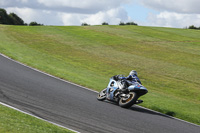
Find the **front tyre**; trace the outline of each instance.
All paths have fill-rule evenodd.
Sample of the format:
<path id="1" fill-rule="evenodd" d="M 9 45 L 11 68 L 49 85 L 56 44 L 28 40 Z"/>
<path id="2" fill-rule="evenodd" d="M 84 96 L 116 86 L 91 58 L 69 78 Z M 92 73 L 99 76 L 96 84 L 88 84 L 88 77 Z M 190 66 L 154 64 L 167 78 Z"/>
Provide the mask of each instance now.
<path id="1" fill-rule="evenodd" d="M 134 92 L 129 92 L 129 94 L 128 94 L 124 97 L 122 97 L 119 101 L 119 106 L 123 107 L 124 108 L 130 108 L 135 102 L 136 104 L 136 102 L 138 98 L 137 94 Z"/>
<path id="2" fill-rule="evenodd" d="M 106 92 L 107 88 L 106 88 L 101 91 L 99 93 L 97 97 L 97 100 L 102 101 L 106 99 Z"/>

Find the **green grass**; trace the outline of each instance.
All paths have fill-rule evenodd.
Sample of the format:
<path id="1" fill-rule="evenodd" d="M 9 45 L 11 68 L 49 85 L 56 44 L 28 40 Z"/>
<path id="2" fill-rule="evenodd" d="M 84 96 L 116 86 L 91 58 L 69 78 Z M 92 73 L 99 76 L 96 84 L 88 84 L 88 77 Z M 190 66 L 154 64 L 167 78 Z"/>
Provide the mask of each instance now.
<path id="1" fill-rule="evenodd" d="M 110 77 L 117 74 L 122 74 L 127 75 L 131 69 L 137 70 L 137 71 L 144 86 L 148 88 L 149 93 L 141 98 L 145 101 L 142 106 L 162 112 L 187 121 L 195 123 L 200 125 L 200 67 L 200 31 L 196 30 L 152 27 L 132 26 L 87 26 L 83 27 L 77 26 L 70 26 L 64 27 L 60 26 L 41 26 L 37 27 L 23 26 L 6 26 L 0 25 L 0 52 L 14 59 L 41 70 L 67 80 L 93 89 L 99 91 L 107 86 Z"/>
<path id="2" fill-rule="evenodd" d="M 68 130 L 54 125 L 44 121 L 38 119 L 28 115 L 24 114 L 12 109 L 8 108 L 4 106 L 0 105 L 0 132 L 3 133 L 73 133 L 73 132 Z"/>

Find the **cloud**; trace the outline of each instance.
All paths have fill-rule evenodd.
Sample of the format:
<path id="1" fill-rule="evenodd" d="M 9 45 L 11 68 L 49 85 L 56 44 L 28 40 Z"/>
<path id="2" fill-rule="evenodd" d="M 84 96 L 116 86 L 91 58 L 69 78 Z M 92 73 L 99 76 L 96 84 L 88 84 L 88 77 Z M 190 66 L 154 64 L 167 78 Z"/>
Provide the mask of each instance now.
<path id="1" fill-rule="evenodd" d="M 70 0 L 38 0 L 38 2 L 48 7 L 69 7 L 85 9 L 95 9 L 97 8 L 102 10 L 103 9 L 107 8 L 111 8 L 120 6 L 120 4 L 127 1 L 127 0 L 100 0 L 102 1 L 96 0 L 78 0 L 74 1 Z M 110 6 L 107 6 L 108 5 Z"/>
<path id="2" fill-rule="evenodd" d="M 111 9 L 120 7 L 121 5 L 122 4 L 130 2 L 131 0 L 90 0 L 49 0 L 8 0 L 1 0 L 0 3 L 1 6 L 4 7 L 16 7 L 20 8 L 25 7 L 34 9 L 47 10 L 54 10 L 58 12 L 63 12 L 85 14 L 92 14 L 96 13 L 100 11 L 110 10 Z"/>
<path id="3" fill-rule="evenodd" d="M 199 19 L 200 21 L 200 14 L 182 14 L 173 12 L 169 12 L 165 11 L 163 12 L 162 12 L 158 14 L 154 14 L 150 13 L 147 19 L 148 19 L 149 25 L 156 26 L 169 27 L 173 27 L 182 28 L 187 27 L 191 25 L 200 26 Z"/>
<path id="4" fill-rule="evenodd" d="M 62 19 L 64 25 L 82 25 L 80 24 L 85 23 L 93 25 L 100 25 L 104 22 L 106 22 L 110 24 L 119 24 L 121 20 L 122 21 L 128 21 L 131 19 L 127 16 L 127 12 L 122 8 L 116 8 L 106 11 L 101 11 L 95 14 L 90 15 L 86 14 L 77 14 L 61 13 L 59 14 Z"/>
<path id="5" fill-rule="evenodd" d="M 0 3 L 1 7 L 5 8 L 8 12 L 14 12 L 20 16 L 24 21 L 28 23 L 32 21 L 36 21 L 43 24 L 48 25 L 81 25 L 82 22 L 85 22 L 91 24 L 91 25 L 96 24 L 100 24 L 105 21 L 112 24 L 117 22 L 129 20 L 127 13 L 124 8 L 121 7 L 122 4 L 125 4 L 131 2 L 131 0 L 100 0 L 102 1 L 96 0 L 74 0 L 76 1 L 70 0 L 13 0 L 1 0 Z"/>
<path id="6" fill-rule="evenodd" d="M 25 22 L 26 21 L 30 21 L 36 17 L 37 16 L 37 12 L 36 12 L 33 10 L 29 8 L 21 8 L 13 7 L 15 8 L 12 7 L 8 7 L 10 8 L 6 8 L 7 12 L 14 12 L 19 16 L 23 18 L 26 18 Z"/>
<path id="7" fill-rule="evenodd" d="M 141 3 L 146 6 L 157 10 L 164 11 L 174 12 L 179 13 L 194 14 L 198 14 L 200 13 L 199 6 L 199 0 L 166 0 L 168 1 L 164 0 L 141 0 Z"/>
<path id="8" fill-rule="evenodd" d="M 29 23 L 33 21 L 35 21 L 42 24 L 51 25 L 61 25 L 62 23 L 62 22 L 56 12 L 54 12 L 47 10 L 36 10 L 29 8 L 24 8 L 12 7 L 10 8 L 6 8 L 7 12 L 14 12 L 19 16 L 26 22 L 24 23 Z"/>
<path id="9" fill-rule="evenodd" d="M 127 15 L 127 12 L 122 8 L 114 8 L 116 9 L 111 9 L 107 11 L 103 12 L 99 12 L 96 14 L 90 16 L 82 20 L 84 21 L 92 24 L 97 25 L 101 24 L 103 22 L 107 22 L 113 24 L 119 24 L 121 20 L 122 21 L 128 21 L 130 19 Z"/>
<path id="10" fill-rule="evenodd" d="M 154 13 L 149 13 L 148 18 L 147 16 L 148 25 L 157 26 L 174 27 L 183 28 L 191 25 L 200 26 L 200 15 L 199 4 L 199 0 L 157 0 L 140 0 L 140 3 L 149 8 L 150 8 L 160 12 L 156 14 Z"/>

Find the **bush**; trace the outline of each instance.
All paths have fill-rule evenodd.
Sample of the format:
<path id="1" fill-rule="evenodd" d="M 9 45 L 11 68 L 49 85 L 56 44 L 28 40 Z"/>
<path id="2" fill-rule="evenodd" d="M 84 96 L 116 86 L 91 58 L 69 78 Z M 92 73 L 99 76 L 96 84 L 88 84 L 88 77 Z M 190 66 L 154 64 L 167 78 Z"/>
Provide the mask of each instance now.
<path id="1" fill-rule="evenodd" d="M 42 26 L 44 24 L 39 24 L 36 22 L 30 22 L 29 26 Z"/>
<path id="2" fill-rule="evenodd" d="M 102 25 L 110 25 L 106 22 L 103 22 Z"/>
<path id="3" fill-rule="evenodd" d="M 137 25 L 137 23 L 131 22 L 127 22 L 126 25 Z"/>
<path id="4" fill-rule="evenodd" d="M 124 22 L 120 22 L 119 26 L 120 25 L 125 25 L 125 23 Z"/>
<path id="5" fill-rule="evenodd" d="M 90 26 L 90 25 L 86 23 L 82 23 L 81 26 Z"/>
<path id="6" fill-rule="evenodd" d="M 189 29 L 193 29 L 200 30 L 200 26 L 199 28 L 194 26 L 195 25 L 192 25 L 187 28 Z"/>
<path id="7" fill-rule="evenodd" d="M 188 29 L 196 29 L 198 28 L 193 25 L 192 25 L 188 27 L 190 28 Z"/>
<path id="8" fill-rule="evenodd" d="M 120 22 L 119 26 L 120 25 L 137 25 L 137 23 L 131 22 L 123 23 L 125 22 Z"/>

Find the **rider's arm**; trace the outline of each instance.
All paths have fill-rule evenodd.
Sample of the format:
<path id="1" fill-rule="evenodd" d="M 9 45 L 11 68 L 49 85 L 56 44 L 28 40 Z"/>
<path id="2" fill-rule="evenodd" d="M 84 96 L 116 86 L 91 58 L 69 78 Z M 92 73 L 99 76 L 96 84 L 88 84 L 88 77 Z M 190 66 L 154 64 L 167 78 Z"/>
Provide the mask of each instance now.
<path id="1" fill-rule="evenodd" d="M 125 78 L 128 80 L 132 80 L 133 79 L 131 75 L 130 74 L 129 76 Z"/>
<path id="2" fill-rule="evenodd" d="M 137 82 L 139 82 L 142 86 L 142 84 L 139 78 L 136 76 L 136 78 Z"/>
<path id="3" fill-rule="evenodd" d="M 128 78 L 124 77 L 119 77 L 120 80 L 126 80 Z"/>
<path id="4" fill-rule="evenodd" d="M 126 79 L 132 81 L 133 80 L 140 83 L 141 84 L 142 84 L 139 78 L 135 75 L 133 76 L 129 75 Z"/>

